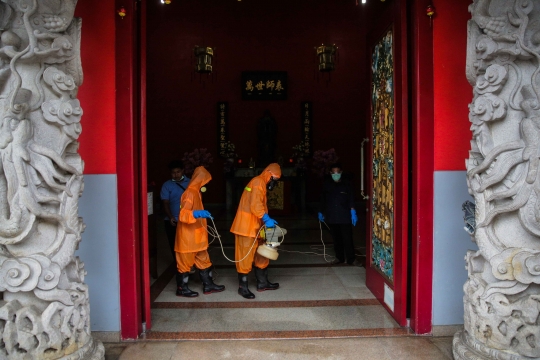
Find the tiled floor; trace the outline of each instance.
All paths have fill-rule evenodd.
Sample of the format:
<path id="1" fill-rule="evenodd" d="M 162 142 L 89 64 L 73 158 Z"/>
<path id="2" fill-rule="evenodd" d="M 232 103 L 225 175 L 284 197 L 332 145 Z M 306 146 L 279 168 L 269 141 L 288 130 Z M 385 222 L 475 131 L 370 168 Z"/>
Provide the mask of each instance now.
<path id="1" fill-rule="evenodd" d="M 346 266 L 338 266 L 334 267 L 321 267 L 269 268 L 269 277 L 271 281 L 280 283 L 279 291 L 269 291 L 262 293 L 257 293 L 256 302 L 263 301 L 290 301 L 315 300 L 375 299 L 373 295 L 365 285 L 365 269 L 360 267 Z M 196 298 L 184 298 L 175 296 L 176 283 L 173 277 L 155 301 L 160 302 L 245 302 L 246 300 L 237 294 L 236 290 L 238 286 L 237 274 L 235 269 L 215 269 L 215 282 L 226 286 L 226 291 L 218 294 L 202 295 Z M 192 276 L 190 282 L 190 288 L 195 291 L 200 291 L 202 286 L 197 276 Z M 253 291 L 256 283 L 254 275 L 250 273 L 249 282 Z"/>
<path id="2" fill-rule="evenodd" d="M 330 339 L 280 340 L 191 341 L 149 342 L 140 342 L 128 344 L 106 344 L 106 360 L 150 360 L 211 359 L 249 359 L 310 360 L 314 359 L 323 360 L 343 360 L 347 359 L 374 360 L 445 360 L 452 359 L 451 347 L 452 337 L 436 338 L 414 337 L 386 337 L 384 338 L 352 338 Z"/>
<path id="3" fill-rule="evenodd" d="M 371 306 L 344 306 L 280 308 L 271 308 L 193 309 L 156 309 L 152 312 L 154 324 L 152 331 L 159 332 L 226 332 L 251 331 L 255 332 L 329 330 L 361 329 L 368 328 L 392 328 L 398 326 L 385 309 L 378 305 Z"/>
<path id="4" fill-rule="evenodd" d="M 226 260 L 216 239 L 208 250 L 214 265 L 215 283 L 226 285 L 226 290 L 221 293 L 189 298 L 175 297 L 174 267 L 168 268 L 162 265 L 171 262 L 172 258 L 166 248 L 162 233 L 160 237 L 161 244 L 160 278 L 153 286 L 152 329 L 147 335 L 147 339 L 161 340 L 186 339 L 234 339 L 257 338 L 261 339 L 294 337 L 299 338 L 318 337 L 363 336 L 409 334 L 408 329 L 401 329 L 388 313 L 377 301 L 365 285 L 365 269 L 357 266 L 329 266 L 333 258 L 333 249 L 329 232 L 321 227 L 315 217 L 304 214 L 277 219 L 288 232 L 279 251 L 279 258 L 271 263 L 269 270 L 270 281 L 281 283 L 278 291 L 255 292 L 257 299 L 247 300 L 237 295 L 238 281 L 234 265 Z M 234 238 L 228 231 L 232 218 L 230 214 L 213 212 L 216 218 L 215 225 L 221 235 L 225 254 L 230 258 L 234 258 Z M 197 276 L 190 277 L 190 289 L 200 292 L 202 286 Z M 361 233 L 355 236 L 357 251 L 361 258 L 364 248 Z M 256 282 L 253 273 L 249 276 L 250 287 L 254 292 Z"/>
<path id="5" fill-rule="evenodd" d="M 281 283 L 277 291 L 255 292 L 256 281 L 252 272 L 249 277 L 250 287 L 257 297 L 253 300 L 246 300 L 237 294 L 238 282 L 235 267 L 223 257 L 221 249 L 216 240 L 209 250 L 215 269 L 215 282 L 227 286 L 223 293 L 203 295 L 200 281 L 196 275 L 190 276 L 190 289 L 201 292 L 198 298 L 175 297 L 175 267 L 168 265 L 173 260 L 161 235 L 159 275 L 152 288 L 152 328 L 141 341 L 133 344 L 107 344 L 108 359 L 180 359 L 196 357 L 200 359 L 393 359 L 451 359 L 451 339 L 416 337 L 409 329 L 400 327 L 376 299 L 365 285 L 365 268 L 356 266 L 331 266 L 333 251 L 329 231 L 320 229 L 316 218 L 304 215 L 278 219 L 280 225 L 289 231 L 280 249 L 278 260 L 270 262 L 269 277 L 271 281 Z M 225 254 L 231 259 L 234 255 L 234 239 L 228 231 L 233 218 L 226 214 L 216 216 L 216 226 L 222 237 Z M 362 234 L 355 229 L 355 246 L 360 259 L 363 263 L 365 252 Z M 325 250 L 328 257 L 321 256 Z M 322 235 L 325 245 L 321 241 Z"/>

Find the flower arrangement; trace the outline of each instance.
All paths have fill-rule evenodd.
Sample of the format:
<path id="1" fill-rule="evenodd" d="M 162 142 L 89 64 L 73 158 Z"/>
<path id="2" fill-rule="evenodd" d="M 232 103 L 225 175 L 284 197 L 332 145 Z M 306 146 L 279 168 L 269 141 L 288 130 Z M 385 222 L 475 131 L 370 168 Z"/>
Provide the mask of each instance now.
<path id="1" fill-rule="evenodd" d="M 236 159 L 238 156 L 235 151 L 235 145 L 230 141 L 226 141 L 225 145 L 224 150 L 221 155 L 225 158 L 230 159 Z"/>
<path id="2" fill-rule="evenodd" d="M 312 171 L 320 177 L 322 177 L 330 170 L 329 167 L 339 159 L 336 152 L 334 148 L 325 151 L 321 150 L 315 151 L 313 155 L 312 162 Z"/>
<path id="3" fill-rule="evenodd" d="M 212 165 L 213 159 L 212 155 L 208 152 L 206 148 L 200 148 L 196 149 L 189 153 L 188 152 L 184 153 L 182 160 L 184 164 L 185 168 L 185 172 L 188 176 L 192 174 L 195 168 L 199 166 L 203 166 L 207 169 L 211 163 Z"/>
<path id="4" fill-rule="evenodd" d="M 297 145 L 292 147 L 293 153 L 293 158 L 303 157 L 307 157 L 309 154 L 309 147 L 305 145 L 306 144 L 302 141 L 301 143 Z"/>

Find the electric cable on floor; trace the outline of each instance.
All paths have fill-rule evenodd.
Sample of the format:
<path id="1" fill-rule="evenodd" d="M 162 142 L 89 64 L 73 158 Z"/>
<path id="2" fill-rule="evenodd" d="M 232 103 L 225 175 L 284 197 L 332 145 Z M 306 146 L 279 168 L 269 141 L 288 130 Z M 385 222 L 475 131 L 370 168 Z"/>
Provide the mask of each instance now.
<path id="1" fill-rule="evenodd" d="M 323 222 L 319 221 L 320 232 L 321 236 L 321 240 L 323 248 L 323 254 L 318 253 L 314 252 L 306 252 L 287 250 L 281 249 L 281 251 L 285 252 L 294 253 L 298 253 L 308 255 L 323 256 L 325 261 L 328 263 L 332 262 L 334 260 L 327 260 L 326 250 L 326 246 L 323 240 L 322 224 Z M 330 255 L 329 256 L 335 259 L 335 257 Z M 327 227 L 329 229 L 328 225 L 324 222 Z"/>

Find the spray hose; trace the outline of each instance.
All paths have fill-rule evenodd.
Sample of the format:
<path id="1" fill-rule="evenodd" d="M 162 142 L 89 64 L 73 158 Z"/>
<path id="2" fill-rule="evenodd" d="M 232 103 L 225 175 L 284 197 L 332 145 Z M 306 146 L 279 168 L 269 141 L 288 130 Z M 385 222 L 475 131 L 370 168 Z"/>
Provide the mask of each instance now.
<path id="1" fill-rule="evenodd" d="M 217 238 L 219 242 L 222 253 L 225 259 L 232 263 L 236 263 L 240 262 L 244 260 L 248 257 L 258 240 L 260 234 L 265 227 L 263 224 L 258 231 L 256 236 L 249 250 L 244 257 L 240 260 L 233 260 L 227 257 L 224 251 L 224 247 L 222 242 L 221 237 L 218 231 L 213 218 L 210 218 L 212 225 L 207 225 L 207 231 L 209 235 L 213 238 L 209 245 L 211 245 L 215 240 Z M 319 222 L 321 237 L 321 241 L 323 248 L 323 253 L 311 252 L 307 252 L 288 250 L 281 249 L 280 252 L 297 253 L 309 255 L 323 256 L 325 261 L 328 263 L 332 261 L 327 259 L 327 257 L 334 258 L 334 256 L 328 255 L 326 253 L 326 246 L 323 239 L 322 227 L 322 223 L 330 230 L 329 226 L 325 222 Z M 282 240 L 277 243 L 281 245 L 285 239 L 285 235 L 282 228 L 278 227 L 282 234 Z M 310 246 L 311 250 L 315 247 Z"/>
<path id="2" fill-rule="evenodd" d="M 226 260 L 233 263 L 237 263 L 243 261 L 248 257 L 258 240 L 259 236 L 261 232 L 265 227 L 263 224 L 257 233 L 257 234 L 249 250 L 244 257 L 240 260 L 232 260 L 227 257 L 224 251 L 224 247 L 221 238 L 214 222 L 213 218 L 210 218 L 212 225 L 210 226 L 207 225 L 207 231 L 209 235 L 213 237 L 212 241 L 208 245 L 212 244 L 215 240 L 217 238 L 220 244 L 221 249 L 222 253 Z M 285 235 L 281 229 L 283 238 L 279 244 L 283 242 Z"/>

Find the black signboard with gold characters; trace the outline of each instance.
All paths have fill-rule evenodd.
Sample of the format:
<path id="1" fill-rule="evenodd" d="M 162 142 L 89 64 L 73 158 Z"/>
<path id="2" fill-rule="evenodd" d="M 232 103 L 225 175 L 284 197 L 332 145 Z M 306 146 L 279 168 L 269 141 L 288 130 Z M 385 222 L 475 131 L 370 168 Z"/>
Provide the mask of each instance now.
<path id="1" fill-rule="evenodd" d="M 242 100 L 287 100 L 287 72 L 268 72 L 260 71 L 258 72 L 242 72 Z"/>
<path id="2" fill-rule="evenodd" d="M 312 102 L 302 102 L 301 104 L 302 122 L 301 127 L 302 125 L 302 133 L 303 149 L 306 156 L 310 155 L 312 151 Z"/>
<path id="3" fill-rule="evenodd" d="M 218 139 L 219 153 L 221 157 L 226 157 L 227 148 L 228 132 L 228 102 L 218 102 L 217 105 L 218 134 Z"/>

